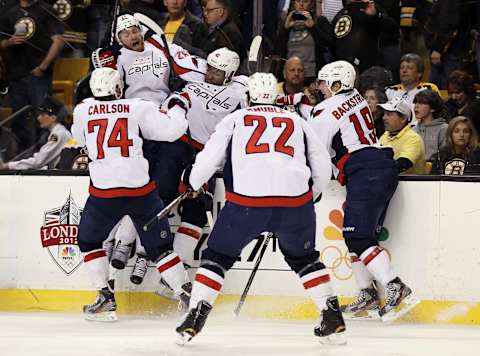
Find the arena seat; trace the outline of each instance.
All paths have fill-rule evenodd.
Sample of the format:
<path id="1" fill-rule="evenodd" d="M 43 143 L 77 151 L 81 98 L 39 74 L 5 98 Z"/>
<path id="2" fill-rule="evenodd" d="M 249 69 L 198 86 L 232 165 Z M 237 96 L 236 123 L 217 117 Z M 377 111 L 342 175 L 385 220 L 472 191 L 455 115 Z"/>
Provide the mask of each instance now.
<path id="1" fill-rule="evenodd" d="M 79 80 L 88 74 L 90 67 L 90 62 L 89 58 L 60 58 L 55 61 L 53 73 L 52 88 L 53 96 L 69 108 L 73 105 L 73 97 L 76 84 L 78 80 Z"/>

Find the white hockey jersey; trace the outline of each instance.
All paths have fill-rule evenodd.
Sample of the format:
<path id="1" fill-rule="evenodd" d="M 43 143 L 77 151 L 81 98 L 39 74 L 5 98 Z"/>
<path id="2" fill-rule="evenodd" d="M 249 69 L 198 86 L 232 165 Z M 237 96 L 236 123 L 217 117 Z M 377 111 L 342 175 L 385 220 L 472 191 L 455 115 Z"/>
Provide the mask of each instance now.
<path id="1" fill-rule="evenodd" d="M 142 149 L 143 138 L 161 141 L 174 141 L 184 134 L 187 128 L 187 123 L 184 110 L 176 106 L 169 110 L 168 115 L 160 111 L 158 106 L 151 102 L 139 99 L 124 99 L 109 101 L 99 101 L 89 97 L 74 108 L 72 134 L 80 145 L 86 145 L 91 162 L 89 166 L 91 181 L 90 194 L 100 197 L 139 196 L 154 190 L 155 186 L 150 180 L 148 172 L 148 161 L 144 158 Z"/>
<path id="2" fill-rule="evenodd" d="M 330 152 L 333 163 L 338 166 L 338 163 L 346 154 L 354 152 L 363 148 L 373 146 L 380 147 L 376 138 L 373 118 L 366 101 L 359 93 L 356 89 L 348 92 L 335 95 L 321 102 L 314 107 L 308 121 L 314 129 L 317 134 Z"/>
<path id="3" fill-rule="evenodd" d="M 168 45 L 168 50 L 163 46 L 162 42 L 156 34 L 145 41 L 145 46 L 144 51 L 140 52 L 130 50 L 124 47 L 120 51 L 117 63 L 117 68 L 125 84 L 125 98 L 140 98 L 160 104 L 170 95 L 170 90 L 168 84 L 171 70 L 185 80 L 203 81 L 206 70 L 206 62 L 202 59 L 191 55 L 181 47 L 173 44 Z M 169 52 L 173 62 L 173 67 L 172 69 L 167 57 Z"/>
<path id="4" fill-rule="evenodd" d="M 248 77 L 244 76 L 236 76 L 226 85 L 219 86 L 203 82 L 188 82 L 184 87 L 183 92 L 187 93 L 191 101 L 191 108 L 187 114 L 187 118 L 189 125 L 189 131 L 195 147 L 201 149 L 215 130 L 216 125 L 226 116 L 237 109 L 246 107 L 247 101 L 247 85 Z"/>
<path id="5" fill-rule="evenodd" d="M 331 175 L 331 164 L 327 150 L 320 144 L 319 140 L 308 123 L 295 113 L 271 105 L 260 105 L 238 110 L 226 117 L 217 125 L 216 130 L 197 157 L 189 178 L 193 188 L 198 189 L 220 168 L 224 166 L 223 172 L 226 189 L 226 199 L 239 205 L 262 207 L 294 207 L 304 205 L 319 195 L 329 182 Z M 308 183 L 312 178 L 313 186 Z"/>

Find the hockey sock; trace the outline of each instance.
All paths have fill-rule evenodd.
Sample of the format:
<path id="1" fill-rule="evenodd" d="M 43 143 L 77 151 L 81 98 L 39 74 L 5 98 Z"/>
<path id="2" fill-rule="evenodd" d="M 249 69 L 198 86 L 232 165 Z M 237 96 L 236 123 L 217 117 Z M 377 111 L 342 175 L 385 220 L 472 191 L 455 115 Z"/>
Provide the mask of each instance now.
<path id="1" fill-rule="evenodd" d="M 221 290 L 225 278 L 211 270 L 206 268 L 200 267 L 197 272 L 195 276 L 195 280 L 193 286 L 190 301 L 190 309 L 195 308 L 201 300 L 207 301 L 212 306 Z"/>
<path id="2" fill-rule="evenodd" d="M 373 280 L 373 276 L 372 275 L 357 254 L 353 253 L 349 253 L 353 274 L 356 281 L 358 287 L 362 290 L 370 287 Z"/>
<path id="3" fill-rule="evenodd" d="M 92 285 L 95 289 L 99 290 L 107 286 L 109 275 L 109 265 L 106 252 L 104 249 L 98 249 L 91 251 L 84 253 L 84 261 L 87 272 L 91 280 Z"/>
<path id="4" fill-rule="evenodd" d="M 316 305 L 319 311 L 323 310 L 326 305 L 326 300 L 330 297 L 334 295 L 332 287 L 330 281 L 330 277 L 327 269 L 323 268 L 309 273 L 304 275 L 300 277 L 302 283 L 304 287 L 308 292 Z"/>
<path id="5" fill-rule="evenodd" d="M 177 231 L 174 238 L 173 247 L 175 252 L 179 255 L 182 260 L 182 262 L 190 266 L 193 264 L 194 251 L 199 240 L 202 234 L 202 228 L 195 225 L 184 222 L 181 222 L 180 226 Z"/>
<path id="6" fill-rule="evenodd" d="M 178 255 L 174 252 L 171 252 L 160 258 L 160 259 L 157 263 L 157 268 L 165 282 L 173 289 L 175 293 L 180 293 L 182 290 L 182 285 L 188 282 L 187 274 L 182 262 Z"/>
<path id="7" fill-rule="evenodd" d="M 360 257 L 364 264 L 367 268 L 369 272 L 373 275 L 374 279 L 380 282 L 384 286 L 390 281 L 395 278 L 388 255 L 384 249 L 379 246 L 372 246 L 363 252 Z"/>

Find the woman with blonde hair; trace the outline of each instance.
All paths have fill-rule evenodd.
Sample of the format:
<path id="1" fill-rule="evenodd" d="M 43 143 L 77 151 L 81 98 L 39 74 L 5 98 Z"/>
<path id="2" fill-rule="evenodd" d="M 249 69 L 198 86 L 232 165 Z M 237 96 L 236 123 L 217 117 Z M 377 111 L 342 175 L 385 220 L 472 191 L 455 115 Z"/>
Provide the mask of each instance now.
<path id="1" fill-rule="evenodd" d="M 457 116 L 450 121 L 446 133 L 446 145 L 439 152 L 432 164 L 432 174 L 465 175 L 473 174 L 480 175 L 480 150 L 478 146 L 478 135 L 470 119 L 464 116 Z"/>

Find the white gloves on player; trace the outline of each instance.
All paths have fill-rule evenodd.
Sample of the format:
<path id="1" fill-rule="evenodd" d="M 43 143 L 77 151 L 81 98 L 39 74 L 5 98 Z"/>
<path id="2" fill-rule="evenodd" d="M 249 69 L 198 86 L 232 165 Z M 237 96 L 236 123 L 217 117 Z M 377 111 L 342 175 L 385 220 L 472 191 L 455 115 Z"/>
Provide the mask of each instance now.
<path id="1" fill-rule="evenodd" d="M 191 102 L 188 94 L 184 92 L 180 92 L 182 93 L 174 93 L 169 96 L 165 101 L 162 107 L 167 110 L 177 105 L 181 108 L 185 110 L 187 113 L 191 106 Z"/>

